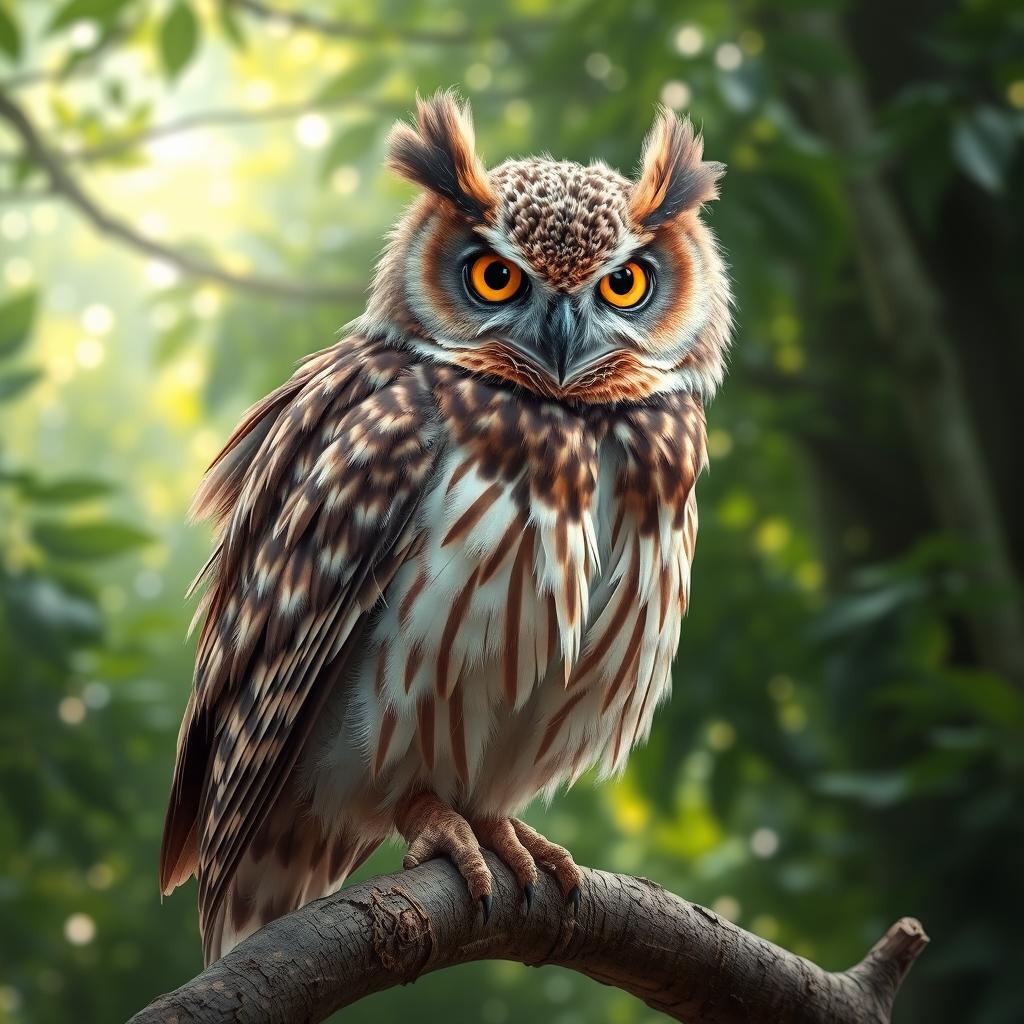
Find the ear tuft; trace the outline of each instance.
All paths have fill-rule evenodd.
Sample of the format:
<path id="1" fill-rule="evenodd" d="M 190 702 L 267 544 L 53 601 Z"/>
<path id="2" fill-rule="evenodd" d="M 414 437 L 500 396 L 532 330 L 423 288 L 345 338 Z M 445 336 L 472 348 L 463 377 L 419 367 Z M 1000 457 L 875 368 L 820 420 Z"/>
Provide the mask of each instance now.
<path id="1" fill-rule="evenodd" d="M 486 221 L 497 203 L 483 164 L 475 151 L 475 137 L 469 104 L 460 105 L 453 91 L 440 91 L 426 101 L 417 96 L 417 125 L 397 122 L 388 137 L 388 165 L 403 177 L 430 190 L 453 204 L 460 213 L 474 221 Z"/>
<path id="2" fill-rule="evenodd" d="M 630 212 L 635 222 L 645 228 L 654 229 L 685 212 L 718 197 L 717 181 L 725 172 L 725 164 L 703 160 L 703 140 L 694 130 L 689 118 L 681 119 L 663 106 L 644 142 L 640 174 L 635 184 L 630 203 Z"/>

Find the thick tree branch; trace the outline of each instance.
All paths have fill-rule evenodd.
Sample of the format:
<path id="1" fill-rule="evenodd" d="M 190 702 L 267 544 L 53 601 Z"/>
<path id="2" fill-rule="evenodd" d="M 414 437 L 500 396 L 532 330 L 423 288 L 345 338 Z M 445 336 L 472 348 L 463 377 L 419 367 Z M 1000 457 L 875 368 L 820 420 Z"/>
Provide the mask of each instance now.
<path id="1" fill-rule="evenodd" d="M 131 1024 L 212 1024 L 228 1020 L 242 1024 L 311 1024 L 370 994 L 413 981 L 421 975 L 470 961 L 499 959 L 566 967 L 628 992 L 672 1018 L 698 1024 L 888 1024 L 899 983 L 928 941 L 918 921 L 906 917 L 893 926 L 859 964 L 842 973 L 831 973 L 729 923 L 711 911 L 685 901 L 645 879 L 584 869 L 580 912 L 575 917 L 551 876 L 542 876 L 531 909 L 526 911 L 509 873 L 491 855 L 487 857 L 496 882 L 491 919 L 485 924 L 455 870 L 444 860 L 351 886 L 270 924 L 186 985 L 161 997 L 131 1019 Z"/>
<path id="2" fill-rule="evenodd" d="M 228 287 L 256 293 L 266 297 L 313 302 L 341 302 L 361 297 L 364 289 L 351 285 L 308 284 L 270 277 L 238 273 L 140 233 L 129 224 L 106 211 L 86 193 L 67 169 L 62 157 L 49 148 L 19 105 L 0 88 L 0 119 L 7 121 L 21 141 L 27 157 L 46 173 L 52 192 L 68 201 L 102 234 L 118 240 L 147 255 L 164 261 L 187 274 L 221 283 Z"/>

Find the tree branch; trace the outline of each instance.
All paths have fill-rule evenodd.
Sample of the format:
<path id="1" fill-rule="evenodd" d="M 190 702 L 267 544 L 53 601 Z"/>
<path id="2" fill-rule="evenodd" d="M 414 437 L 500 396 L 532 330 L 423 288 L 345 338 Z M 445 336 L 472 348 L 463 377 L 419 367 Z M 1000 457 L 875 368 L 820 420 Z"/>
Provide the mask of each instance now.
<path id="1" fill-rule="evenodd" d="M 859 964 L 842 973 L 831 973 L 731 924 L 709 910 L 683 900 L 645 879 L 584 869 L 579 916 L 567 907 L 555 880 L 542 873 L 530 911 L 525 910 L 510 873 L 490 854 L 486 855 L 495 880 L 493 914 L 486 924 L 468 897 L 463 880 L 447 861 L 436 860 L 410 871 L 379 877 L 347 888 L 274 921 L 184 986 L 157 999 L 128 1024 L 211 1024 L 230 1020 L 239 1024 L 312 1024 L 372 993 L 415 981 L 419 976 L 465 962 L 498 959 L 518 961 L 531 966 L 560 965 L 635 995 L 651 1007 L 688 1024 L 888 1024 L 899 984 L 928 941 L 919 923 L 909 917 L 896 922 Z"/>
<path id="2" fill-rule="evenodd" d="M 135 230 L 131 225 L 107 212 L 86 193 L 66 168 L 62 157 L 49 148 L 19 105 L 0 88 L 0 118 L 7 121 L 21 141 L 26 155 L 46 173 L 52 193 L 69 201 L 101 234 L 118 240 L 143 253 L 166 262 L 184 273 L 220 283 L 228 287 L 257 293 L 263 296 L 311 302 L 341 302 L 361 297 L 364 289 L 351 285 L 307 284 L 258 275 L 241 274 L 147 236 Z"/>
<path id="3" fill-rule="evenodd" d="M 259 108 L 215 108 L 185 115 L 111 138 L 107 141 L 86 147 L 60 150 L 60 157 L 65 161 L 92 162 L 129 152 L 142 144 L 179 134 L 214 127 L 254 125 L 263 122 L 292 119 L 306 113 L 345 107 L 355 107 L 374 111 L 389 117 L 398 117 L 403 112 L 398 104 L 378 103 L 357 96 L 319 100 L 314 98 Z"/>
<path id="4" fill-rule="evenodd" d="M 255 16 L 281 22 L 293 28 L 305 29 L 325 36 L 369 40 L 396 39 L 410 43 L 462 45 L 479 41 L 480 37 L 470 29 L 452 30 L 435 30 L 393 26 L 383 21 L 364 23 L 330 17 L 295 9 L 279 9 L 260 0 L 232 0 L 233 5 Z M 551 28 L 551 22 L 536 19 L 509 25 L 488 27 L 488 38 L 507 33 Z"/>

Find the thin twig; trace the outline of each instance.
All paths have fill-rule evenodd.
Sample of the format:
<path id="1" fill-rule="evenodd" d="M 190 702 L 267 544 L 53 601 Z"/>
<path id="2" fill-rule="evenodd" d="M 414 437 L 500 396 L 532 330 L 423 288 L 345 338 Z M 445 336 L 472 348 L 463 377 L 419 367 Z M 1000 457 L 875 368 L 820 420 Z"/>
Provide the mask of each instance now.
<path id="1" fill-rule="evenodd" d="M 68 171 L 61 156 L 50 149 L 21 108 L 4 91 L 0 90 L 0 118 L 8 122 L 22 142 L 26 155 L 46 173 L 53 192 L 69 201 L 101 234 L 114 238 L 147 255 L 162 260 L 187 274 L 217 282 L 231 288 L 257 293 L 263 296 L 311 302 L 342 302 L 361 297 L 364 289 L 351 285 L 308 284 L 264 276 L 238 273 L 140 233 L 127 223 L 107 212 L 88 195 Z"/>
<path id="2" fill-rule="evenodd" d="M 467 28 L 455 30 L 435 30 L 392 25 L 383 20 L 372 23 L 335 18 L 296 9 L 279 9 L 260 0 L 231 0 L 232 5 L 260 18 L 270 19 L 297 28 L 308 30 L 325 36 L 369 40 L 395 40 L 409 43 L 463 45 L 481 41 L 482 36 Z M 551 23 L 540 19 L 495 26 L 488 29 L 487 38 L 526 31 L 551 29 Z"/>

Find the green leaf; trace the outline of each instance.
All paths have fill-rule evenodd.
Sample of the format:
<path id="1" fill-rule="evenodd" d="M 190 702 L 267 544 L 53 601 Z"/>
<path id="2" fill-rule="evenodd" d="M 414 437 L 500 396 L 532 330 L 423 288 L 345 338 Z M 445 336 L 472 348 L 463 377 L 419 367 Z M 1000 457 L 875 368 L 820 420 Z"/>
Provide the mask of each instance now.
<path id="1" fill-rule="evenodd" d="M 993 107 L 979 107 L 956 123 L 953 131 L 952 146 L 955 159 L 965 174 L 982 187 L 992 192 L 1001 192 L 1005 186 L 1007 174 L 1013 160 L 1018 137 L 1018 131 L 1011 117 Z"/>
<path id="2" fill-rule="evenodd" d="M 94 522 L 74 524 L 51 521 L 36 524 L 33 531 L 35 541 L 55 557 L 76 560 L 104 559 L 123 554 L 151 542 L 151 535 L 131 525 L 114 521 Z"/>
<path id="3" fill-rule="evenodd" d="M 62 586 L 57 580 L 29 578 L 15 582 L 9 589 L 15 620 L 29 635 L 40 623 L 50 628 L 84 637 L 95 637 L 101 632 L 102 620 L 99 611 L 94 603 Z"/>
<path id="4" fill-rule="evenodd" d="M 106 496 L 112 491 L 111 483 L 99 479 L 84 477 L 68 477 L 52 481 L 29 480 L 22 486 L 22 493 L 28 500 L 42 504 L 60 504 L 84 501 Z"/>
<path id="5" fill-rule="evenodd" d="M 217 11 L 218 15 L 218 21 L 224 33 L 236 50 L 244 50 L 247 42 L 241 23 L 232 7 L 232 0 L 219 0 Z"/>
<path id="6" fill-rule="evenodd" d="M 195 336 L 198 328 L 196 321 L 192 318 L 186 317 L 170 328 L 160 334 L 157 340 L 154 361 L 159 366 L 164 365 L 176 357 Z"/>
<path id="7" fill-rule="evenodd" d="M 42 371 L 35 369 L 26 369 L 9 373 L 0 377 L 0 401 L 6 401 L 18 396 L 37 382 L 43 375 Z"/>
<path id="8" fill-rule="evenodd" d="M 367 59 L 352 66 L 332 77 L 315 96 L 318 103 L 330 103 L 351 98 L 357 94 L 365 92 L 367 88 L 380 80 L 382 73 L 382 66 L 379 61 Z"/>
<path id="9" fill-rule="evenodd" d="M 68 0 L 56 13 L 48 24 L 47 33 L 54 33 L 80 20 L 95 20 L 106 26 L 111 25 L 121 11 L 131 0 Z"/>
<path id="10" fill-rule="evenodd" d="M 0 304 L 0 357 L 6 357 L 18 351 L 24 344 L 30 335 L 36 309 L 38 296 L 36 290 L 27 290 Z"/>
<path id="11" fill-rule="evenodd" d="M 166 76 L 172 80 L 178 76 L 194 55 L 199 37 L 198 22 L 189 4 L 183 0 L 179 0 L 171 9 L 160 28 L 159 39 L 160 52 Z"/>
<path id="12" fill-rule="evenodd" d="M 12 60 L 17 60 L 21 52 L 21 37 L 19 27 L 4 3 L 0 1 L 0 50 Z"/>
<path id="13" fill-rule="evenodd" d="M 344 164 L 356 162 L 364 157 L 372 150 L 379 133 L 379 125 L 374 121 L 369 121 L 343 129 L 334 139 L 325 153 L 321 167 L 321 179 L 326 180 L 337 167 Z"/>

